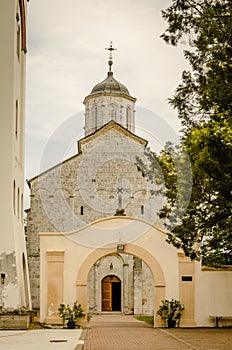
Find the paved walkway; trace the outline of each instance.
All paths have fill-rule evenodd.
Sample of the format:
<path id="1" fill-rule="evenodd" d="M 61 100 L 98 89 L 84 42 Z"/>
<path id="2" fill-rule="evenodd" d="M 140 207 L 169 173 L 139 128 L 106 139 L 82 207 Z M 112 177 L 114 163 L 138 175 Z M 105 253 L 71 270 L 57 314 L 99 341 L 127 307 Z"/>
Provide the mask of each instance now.
<path id="1" fill-rule="evenodd" d="M 171 329 L 164 329 L 154 328 L 140 321 L 135 320 L 132 316 L 120 315 L 94 315 L 89 325 L 90 329 L 88 330 L 84 346 L 84 350 L 169 350 L 232 350 L 232 329 L 214 328 L 206 328 L 184 329 L 179 328 Z"/>

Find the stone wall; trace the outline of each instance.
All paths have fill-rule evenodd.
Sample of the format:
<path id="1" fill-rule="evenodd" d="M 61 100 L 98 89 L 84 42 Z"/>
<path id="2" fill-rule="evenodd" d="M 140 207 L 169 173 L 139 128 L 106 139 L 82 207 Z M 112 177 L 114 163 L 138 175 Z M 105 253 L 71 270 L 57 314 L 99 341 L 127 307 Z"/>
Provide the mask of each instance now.
<path id="1" fill-rule="evenodd" d="M 123 207 L 127 216 L 142 218 L 153 223 L 159 223 L 157 212 L 163 203 L 162 199 L 155 196 L 152 191 L 157 187 L 146 180 L 136 162 L 136 156 L 144 159 L 144 153 L 145 141 L 130 133 L 116 124 L 113 123 L 85 139 L 79 141 L 79 154 L 67 160 L 30 181 L 31 191 L 31 207 L 28 213 L 27 246 L 30 278 L 33 308 L 39 309 L 39 232 L 65 232 L 74 230 L 100 218 L 114 215 L 118 207 Z"/>
<path id="2" fill-rule="evenodd" d="M 97 314 L 102 312 L 102 291 L 101 283 L 104 277 L 109 276 L 115 276 L 119 278 L 121 282 L 121 311 L 127 314 L 140 314 L 153 315 L 154 311 L 154 283 L 152 273 L 146 264 L 139 259 L 130 255 L 124 254 L 112 254 L 104 257 L 97 261 L 91 269 L 88 278 L 88 313 L 93 314 Z"/>
<path id="3" fill-rule="evenodd" d="M 0 314 L 0 330 L 25 330 L 29 328 L 30 322 L 30 315 L 29 313 L 25 314 L 16 314 L 11 313 L 7 314 Z"/>

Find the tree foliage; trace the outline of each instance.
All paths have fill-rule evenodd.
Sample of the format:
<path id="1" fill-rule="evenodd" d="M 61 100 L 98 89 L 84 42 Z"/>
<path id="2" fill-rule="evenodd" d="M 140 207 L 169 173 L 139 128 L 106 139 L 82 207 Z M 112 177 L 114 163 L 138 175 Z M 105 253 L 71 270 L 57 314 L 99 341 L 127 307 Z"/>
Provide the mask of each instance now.
<path id="1" fill-rule="evenodd" d="M 184 249 L 185 253 L 193 259 L 202 257 L 205 264 L 218 266 L 225 264 L 232 264 L 231 232 L 232 222 L 232 183 L 231 179 L 232 169 L 232 0 L 173 0 L 172 5 L 162 12 L 163 17 L 167 22 L 168 26 L 162 37 L 170 45 L 186 44 L 184 54 L 190 65 L 190 70 L 182 73 L 182 81 L 177 88 L 173 97 L 169 100 L 171 104 L 177 111 L 182 124 L 182 134 L 179 148 L 173 147 L 169 144 L 156 158 L 162 168 L 166 182 L 165 195 L 167 199 L 167 203 L 160 213 L 161 217 L 168 219 L 170 224 L 175 218 L 176 224 L 169 236 L 169 241 L 176 246 Z M 178 187 L 178 174 L 174 158 L 180 156 L 180 148 L 188 153 L 191 162 L 192 172 L 192 192 L 188 206 L 181 218 L 176 208 L 176 198 Z"/>
<path id="2" fill-rule="evenodd" d="M 161 37 L 169 44 L 176 45 L 180 42 L 186 41 L 188 45 L 189 49 L 184 50 L 185 58 L 189 61 L 192 71 L 184 71 L 182 75 L 182 82 L 178 87 L 174 96 L 170 101 L 173 106 L 177 109 L 183 125 L 187 127 L 192 126 L 197 126 L 200 120 L 222 119 L 222 113 L 226 113 L 225 117 L 231 117 L 232 96 L 232 0 L 174 0 L 171 6 L 166 10 L 162 12 L 163 18 L 168 22 L 168 27 L 165 32 Z"/>

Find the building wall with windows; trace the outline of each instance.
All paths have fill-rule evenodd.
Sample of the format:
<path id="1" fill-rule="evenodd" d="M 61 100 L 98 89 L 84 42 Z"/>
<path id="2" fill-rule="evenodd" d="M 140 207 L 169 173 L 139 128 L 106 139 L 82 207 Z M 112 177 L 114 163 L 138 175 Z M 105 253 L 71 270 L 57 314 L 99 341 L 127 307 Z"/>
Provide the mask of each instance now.
<path id="1" fill-rule="evenodd" d="M 100 95 L 101 96 L 95 95 L 93 98 L 91 95 L 85 99 L 84 104 L 85 102 L 85 136 L 89 135 L 107 123 L 112 120 L 115 121 L 126 128 L 132 132 L 136 131 L 135 130 L 135 108 L 134 104 L 135 100 L 130 97 L 113 96 L 105 94 L 104 96 Z"/>
<path id="2" fill-rule="evenodd" d="M 131 96 L 126 86 L 116 80 L 110 67 L 106 79 L 95 85 L 89 95 L 84 98 L 85 112 L 85 137 L 78 141 L 76 155 L 31 179 L 29 181 L 31 203 L 28 211 L 27 230 L 27 248 L 33 309 L 39 312 L 40 304 L 40 255 L 39 232 L 67 232 L 79 229 L 96 220 L 115 215 L 117 209 L 123 208 L 125 215 L 142 219 L 160 226 L 160 221 L 157 213 L 163 205 L 163 197 L 155 195 L 157 186 L 146 179 L 138 164 L 137 157 L 142 159 L 144 163 L 149 162 L 144 153 L 148 142 L 135 134 L 135 98 Z M 153 297 L 152 286 L 153 280 L 149 274 L 149 270 L 140 259 L 141 268 L 137 266 L 132 258 L 127 257 L 128 263 L 128 269 L 124 269 L 119 262 L 118 269 L 125 270 L 131 276 L 120 281 L 124 286 L 121 310 L 127 313 L 139 312 L 147 314 L 153 314 Z M 100 299 L 101 295 L 99 286 L 100 280 L 96 280 L 95 267 L 89 276 L 89 295 L 94 295 L 94 299 L 89 298 L 88 311 L 93 312 L 99 312 L 102 308 Z M 102 237 L 98 243 L 98 237 L 92 237 L 94 242 L 84 242 L 90 244 L 104 245 L 106 237 Z M 107 258 L 103 258 L 99 263 L 98 275 L 102 275 Z M 142 294 L 146 295 L 141 300 Z M 143 290 L 141 295 L 141 285 Z"/>
<path id="3" fill-rule="evenodd" d="M 27 262 L 27 257 L 25 247 L 24 224 L 23 214 L 24 210 L 23 206 L 24 198 L 24 136 L 25 132 L 24 128 L 25 120 L 25 67 L 26 45 L 26 1 L 22 0 L 2 0 L 0 6 L 0 31 L 1 35 L 0 46 L 0 137 L 1 167 L 0 196 L 0 269 L 1 276 L 0 285 L 0 307 L 7 308 L 31 307 L 29 285 Z"/>
<path id="4" fill-rule="evenodd" d="M 136 163 L 136 156 L 144 159 L 144 152 L 146 141 L 136 136 L 120 125 L 112 121 L 91 135 L 78 141 L 79 153 L 71 158 L 37 176 L 29 181 L 30 189 L 30 210 L 28 211 L 27 246 L 33 307 L 39 310 L 39 285 L 40 281 L 39 268 L 40 263 L 39 232 L 67 232 L 75 230 L 103 217 L 113 216 L 118 208 L 124 208 L 126 215 L 140 218 L 156 224 L 161 224 L 157 214 L 164 200 L 154 195 L 156 185 L 148 182 Z M 97 244 L 104 244 L 104 237 Z M 129 263 L 133 269 L 133 258 Z M 134 283 L 130 283 L 131 289 Z"/>

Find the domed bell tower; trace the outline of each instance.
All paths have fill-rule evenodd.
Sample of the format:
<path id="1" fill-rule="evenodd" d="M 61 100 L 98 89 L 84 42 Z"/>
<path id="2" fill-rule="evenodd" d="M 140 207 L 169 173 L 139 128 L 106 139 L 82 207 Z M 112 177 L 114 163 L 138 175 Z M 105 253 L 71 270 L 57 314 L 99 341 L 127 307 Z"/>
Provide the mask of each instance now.
<path id="1" fill-rule="evenodd" d="M 131 96 L 126 86 L 116 80 L 113 75 L 112 68 L 113 63 L 112 56 L 112 52 L 116 50 L 111 42 L 109 48 L 105 49 L 109 51 L 109 62 L 108 60 L 109 70 L 106 79 L 94 86 L 94 87 L 89 95 L 85 97 L 84 101 L 85 109 L 85 136 L 88 136 L 109 122 L 114 121 L 121 125 L 133 133 L 135 132 L 135 106 L 136 98 Z"/>

